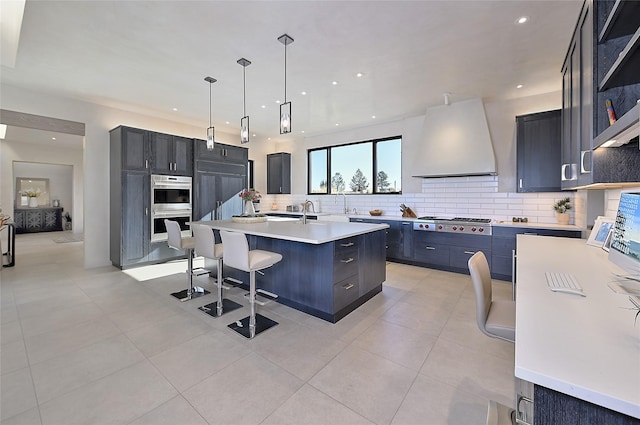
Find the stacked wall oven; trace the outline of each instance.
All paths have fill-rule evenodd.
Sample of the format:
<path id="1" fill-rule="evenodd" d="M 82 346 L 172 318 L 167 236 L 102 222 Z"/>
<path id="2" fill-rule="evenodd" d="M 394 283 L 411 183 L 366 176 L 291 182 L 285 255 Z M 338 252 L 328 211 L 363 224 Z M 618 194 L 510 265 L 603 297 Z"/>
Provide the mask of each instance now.
<path id="1" fill-rule="evenodd" d="M 188 225 L 192 218 L 192 178 L 185 176 L 155 175 L 151 175 L 151 242 L 165 241 L 168 237 L 166 228 L 164 222 L 165 219 L 173 220 L 179 223 L 183 236 L 187 237 L 191 236 L 190 228 Z"/>

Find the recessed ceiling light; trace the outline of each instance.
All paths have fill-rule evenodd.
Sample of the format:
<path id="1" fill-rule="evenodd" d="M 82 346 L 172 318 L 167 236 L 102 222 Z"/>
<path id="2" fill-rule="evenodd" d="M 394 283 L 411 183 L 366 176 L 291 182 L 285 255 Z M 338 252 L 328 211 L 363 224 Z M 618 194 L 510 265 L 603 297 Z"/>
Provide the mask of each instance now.
<path id="1" fill-rule="evenodd" d="M 339 83 L 337 81 L 333 81 L 332 84 L 332 85 L 336 85 Z"/>
<path id="2" fill-rule="evenodd" d="M 374 115 L 372 115 L 372 119 L 375 119 L 377 117 Z"/>
<path id="3" fill-rule="evenodd" d="M 365 74 L 358 72 L 356 75 L 356 77 L 360 78 L 361 77 Z"/>
<path id="4" fill-rule="evenodd" d="M 256 136 L 255 132 L 253 135 L 252 133 L 252 137 L 256 137 Z"/>
<path id="5" fill-rule="evenodd" d="M 225 124 L 229 125 L 231 123 L 229 121 L 225 121 Z"/>
<path id="6" fill-rule="evenodd" d="M 301 133 L 305 133 L 304 129 L 303 131 L 302 129 Z"/>
<path id="7" fill-rule="evenodd" d="M 53 137 L 50 139 L 55 140 L 56 140 L 56 137 Z"/>
<path id="8" fill-rule="evenodd" d="M 302 96 L 303 94 L 303 96 L 307 94 L 307 92 L 306 91 L 302 91 L 301 94 Z"/>
<path id="9" fill-rule="evenodd" d="M 175 107 L 171 109 L 174 111 L 178 111 L 178 108 Z"/>
<path id="10" fill-rule="evenodd" d="M 261 108 L 264 109 L 266 108 L 266 105 L 261 105 Z"/>
<path id="11" fill-rule="evenodd" d="M 521 84 L 519 84 L 515 87 L 518 89 L 524 88 L 523 87 L 523 85 Z"/>
<path id="12" fill-rule="evenodd" d="M 267 140 L 271 140 L 271 137 L 268 137 Z"/>
<path id="13" fill-rule="evenodd" d="M 276 100 L 276 104 L 280 104 L 282 102 L 280 100 Z"/>
<path id="14" fill-rule="evenodd" d="M 6 136 L 7 126 L 6 124 L 0 124 L 0 139 L 5 139 Z"/>
<path id="15" fill-rule="evenodd" d="M 341 124 L 337 123 L 334 125 L 338 126 Z"/>
<path id="16" fill-rule="evenodd" d="M 529 21 L 530 18 L 527 16 L 520 16 L 516 21 L 516 23 L 521 24 L 523 24 Z"/>

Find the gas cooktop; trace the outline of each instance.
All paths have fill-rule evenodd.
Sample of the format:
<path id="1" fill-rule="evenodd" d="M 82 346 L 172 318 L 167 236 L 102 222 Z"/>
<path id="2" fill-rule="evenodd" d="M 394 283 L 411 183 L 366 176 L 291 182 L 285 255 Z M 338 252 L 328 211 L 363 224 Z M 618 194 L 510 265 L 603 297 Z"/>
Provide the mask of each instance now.
<path id="1" fill-rule="evenodd" d="M 459 233 L 486 235 L 491 235 L 491 219 L 462 217 L 442 218 L 431 216 L 424 216 L 418 218 L 413 225 L 413 230 L 438 232 Z"/>
<path id="2" fill-rule="evenodd" d="M 491 219 L 478 218 L 456 217 L 452 218 L 448 218 L 432 216 L 424 216 L 417 219 L 422 220 L 431 220 L 440 221 L 455 222 L 482 223 L 487 223 L 485 224 L 491 223 Z"/>

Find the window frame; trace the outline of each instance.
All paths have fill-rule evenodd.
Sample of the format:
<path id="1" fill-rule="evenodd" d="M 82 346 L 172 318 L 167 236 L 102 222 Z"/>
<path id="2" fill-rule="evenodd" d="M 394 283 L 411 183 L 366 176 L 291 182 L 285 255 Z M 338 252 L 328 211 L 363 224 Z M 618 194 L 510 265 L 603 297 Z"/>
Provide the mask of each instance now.
<path id="1" fill-rule="evenodd" d="M 307 172 L 307 195 L 329 195 L 336 194 L 331 191 L 331 177 L 332 173 L 331 166 L 331 160 L 332 148 L 342 147 L 359 144 L 371 144 L 372 154 L 372 179 L 372 185 L 373 191 L 370 193 L 349 193 L 349 195 L 397 195 L 402 194 L 402 190 L 398 191 L 378 192 L 377 181 L 378 168 L 377 159 L 377 151 L 376 147 L 378 142 L 385 142 L 399 139 L 401 144 L 401 152 L 402 150 L 402 135 L 347 143 L 313 148 L 307 150 L 307 171 L 311 170 L 311 156 L 313 152 L 326 151 L 327 161 L 327 166 L 325 180 L 327 183 L 327 188 L 326 192 L 311 192 L 311 173 Z M 400 169 L 400 178 L 402 178 L 402 163 Z"/>

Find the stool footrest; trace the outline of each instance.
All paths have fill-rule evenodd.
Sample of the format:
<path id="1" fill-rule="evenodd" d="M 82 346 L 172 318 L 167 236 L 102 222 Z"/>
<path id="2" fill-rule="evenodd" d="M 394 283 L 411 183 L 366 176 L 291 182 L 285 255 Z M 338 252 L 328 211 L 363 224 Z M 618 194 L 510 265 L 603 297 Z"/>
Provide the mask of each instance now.
<path id="1" fill-rule="evenodd" d="M 256 294 L 255 303 L 261 306 L 265 306 L 266 305 L 270 302 L 275 300 L 278 298 L 277 295 L 273 294 L 270 293 L 265 291 L 267 293 L 262 293 L 261 290 L 256 290 Z M 246 293 L 244 296 L 245 300 L 250 298 L 250 293 Z"/>
<path id="2" fill-rule="evenodd" d="M 223 284 L 226 284 L 232 286 L 230 287 L 235 287 L 239 286 L 243 284 L 243 282 L 237 279 L 229 277 L 223 277 Z"/>
<path id="3" fill-rule="evenodd" d="M 206 269 L 202 268 L 196 268 L 192 270 L 192 275 L 197 276 L 205 275 L 206 274 L 210 273 L 210 271 Z"/>

